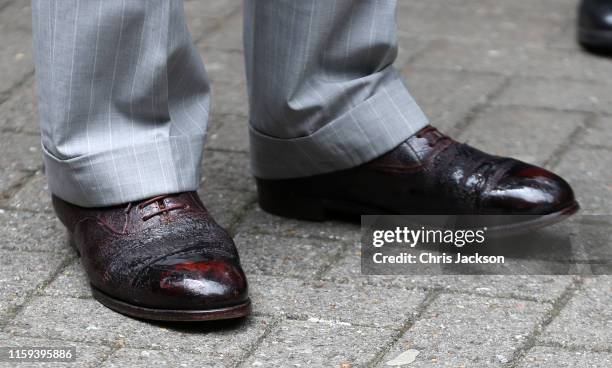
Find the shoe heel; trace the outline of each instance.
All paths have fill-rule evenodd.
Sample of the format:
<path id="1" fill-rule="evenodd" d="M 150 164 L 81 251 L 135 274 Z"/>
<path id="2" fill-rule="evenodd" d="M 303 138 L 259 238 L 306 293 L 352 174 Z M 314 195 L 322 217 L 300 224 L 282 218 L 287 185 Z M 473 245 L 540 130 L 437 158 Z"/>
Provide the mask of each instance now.
<path id="1" fill-rule="evenodd" d="M 291 180 L 268 180 L 256 179 L 258 195 L 259 206 L 265 211 L 275 215 L 302 220 L 317 221 L 322 221 L 326 220 L 326 212 L 323 204 L 323 200 L 319 199 L 306 197 L 296 192 L 291 184 Z"/>

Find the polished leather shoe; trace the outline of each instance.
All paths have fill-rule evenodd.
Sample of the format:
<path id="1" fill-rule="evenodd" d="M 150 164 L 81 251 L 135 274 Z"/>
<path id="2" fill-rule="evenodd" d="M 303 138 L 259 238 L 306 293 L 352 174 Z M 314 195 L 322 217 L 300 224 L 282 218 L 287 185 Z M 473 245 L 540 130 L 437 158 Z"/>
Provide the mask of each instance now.
<path id="1" fill-rule="evenodd" d="M 104 305 L 116 311 L 136 318 L 167 321 L 198 321 L 236 318 L 248 315 L 251 309 L 246 278 L 240 265 L 238 253 L 229 234 L 214 221 L 194 191 L 176 194 L 159 196 L 135 203 L 103 208 L 83 208 L 69 203 L 55 196 L 52 200 L 55 211 L 62 222 L 68 229 L 72 244 L 76 247 L 88 276 L 93 296 Z"/>
<path id="2" fill-rule="evenodd" d="M 481 220 L 487 218 L 497 221 L 490 231 L 521 231 L 548 225 L 561 220 L 577 211 L 578 206 L 571 188 L 562 178 L 544 169 L 513 159 L 490 155 L 455 141 L 431 126 L 427 126 L 391 151 L 374 160 L 354 168 L 308 177 L 274 180 L 256 178 L 260 207 L 268 212 L 287 217 L 310 220 L 323 220 L 335 215 L 401 214 L 410 215 L 475 215 Z"/>
<path id="3" fill-rule="evenodd" d="M 584 47 L 592 51 L 609 53 L 612 52 L 612 0 L 582 0 L 579 6 L 578 13 L 578 28 L 577 32 L 578 40 Z"/>

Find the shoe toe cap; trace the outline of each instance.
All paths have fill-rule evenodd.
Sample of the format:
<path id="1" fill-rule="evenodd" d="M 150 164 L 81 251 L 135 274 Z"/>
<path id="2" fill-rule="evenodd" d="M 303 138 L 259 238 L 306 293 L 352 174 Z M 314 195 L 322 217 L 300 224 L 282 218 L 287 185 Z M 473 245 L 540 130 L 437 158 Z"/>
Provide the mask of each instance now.
<path id="1" fill-rule="evenodd" d="M 236 305 L 248 301 L 248 288 L 245 275 L 238 262 L 231 259 L 213 258 L 199 255 L 186 257 L 180 254 L 168 256 L 148 267 L 139 278 L 137 288 L 140 292 L 142 301 L 140 303 L 151 307 L 171 309 L 213 309 Z"/>
<path id="2" fill-rule="evenodd" d="M 508 170 L 502 176 L 490 189 L 485 191 L 483 195 L 483 207 L 488 211 L 508 214 L 543 215 L 561 210 L 576 204 L 572 187 L 561 177 L 547 170 L 521 162 L 517 162 Z"/>

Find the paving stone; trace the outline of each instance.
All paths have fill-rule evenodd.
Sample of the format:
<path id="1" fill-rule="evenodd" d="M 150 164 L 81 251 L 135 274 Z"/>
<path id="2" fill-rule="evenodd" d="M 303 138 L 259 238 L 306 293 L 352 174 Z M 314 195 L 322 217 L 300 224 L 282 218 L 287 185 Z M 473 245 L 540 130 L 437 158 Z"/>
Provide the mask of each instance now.
<path id="1" fill-rule="evenodd" d="M 461 7 L 464 13 L 476 12 L 485 15 L 489 14 L 510 17 L 525 15 L 525 13 L 536 13 L 543 18 L 549 17 L 555 19 L 562 18 L 566 20 L 572 17 L 575 7 L 575 0 L 542 0 L 536 3 L 529 0 L 516 0 L 512 2 L 507 2 L 496 0 L 471 0 L 463 1 L 451 1 L 450 5 L 457 7 Z M 449 4 L 444 0 L 437 0 L 433 3 L 439 5 Z M 408 0 L 408 3 L 413 2 L 420 2 L 417 0 Z M 400 4 L 405 5 L 404 0 Z"/>
<path id="2" fill-rule="evenodd" d="M 612 165 L 612 155 L 608 149 L 594 149 L 573 145 L 563 156 L 558 166 L 555 170 L 558 174 L 565 178 L 572 186 L 579 202 L 582 208 L 581 215 L 593 214 L 608 215 L 612 214 L 612 173 L 609 169 Z"/>
<path id="3" fill-rule="evenodd" d="M 239 83 L 245 86 L 246 82 L 244 54 L 240 51 L 234 50 L 223 50 L 207 48 L 201 42 L 198 46 L 203 57 L 207 73 L 212 83 L 214 84 L 222 82 L 233 84 Z M 213 94 L 214 103 L 224 103 L 224 101 L 218 99 Z"/>
<path id="4" fill-rule="evenodd" d="M 212 127 L 207 139 L 206 147 L 212 149 L 221 149 L 244 152 L 249 152 L 248 123 L 248 118 L 240 116 L 231 115 L 213 116 Z"/>
<path id="5" fill-rule="evenodd" d="M 394 329 L 401 329 L 407 321 L 414 317 L 418 306 L 424 299 L 425 293 L 421 291 L 402 290 L 383 288 L 375 286 L 364 286 L 356 283 L 338 284 L 322 281 L 305 281 L 282 277 L 256 276 L 250 278 L 250 290 L 255 312 L 268 315 L 276 315 L 281 314 L 300 319 L 308 319 L 312 318 L 372 327 L 380 327 Z"/>
<path id="6" fill-rule="evenodd" d="M 398 9 L 398 26 L 400 30 L 426 38 L 449 38 L 453 40 L 489 40 L 502 41 L 523 44 L 527 42 L 542 44 L 556 33 L 561 31 L 566 17 L 563 11 L 568 7 L 563 7 L 557 2 L 545 2 L 549 7 L 538 6 L 542 11 L 535 10 L 533 2 L 525 1 L 514 1 L 510 2 L 473 0 L 457 2 L 450 2 L 442 0 L 412 1 L 400 1 Z"/>
<path id="7" fill-rule="evenodd" d="M 29 252 L 22 252 L 10 250 L 0 250 L 0 321 L 7 317 L 7 313 L 17 306 L 23 303 L 29 295 L 46 282 L 58 269 L 66 257 L 65 255 L 48 253 L 48 254 Z"/>
<path id="8" fill-rule="evenodd" d="M 247 274 L 257 274 L 302 277 L 311 278 L 324 269 L 343 249 L 343 244 L 335 241 L 326 241 L 315 239 L 311 239 L 280 237 L 266 235 L 246 234 L 242 233 L 236 236 L 234 240 L 239 251 L 242 264 Z"/>
<path id="9" fill-rule="evenodd" d="M 248 157 L 246 154 L 239 152 L 226 152 L 205 150 L 203 160 L 203 167 L 202 171 L 203 177 L 200 187 L 205 191 L 210 192 L 220 189 L 228 189 L 242 191 L 255 191 L 254 181 L 250 173 Z"/>
<path id="10" fill-rule="evenodd" d="M 284 321 L 261 342 L 261 344 L 247 361 L 245 366 L 252 367 L 339 367 L 343 362 L 353 367 L 365 367 L 367 362 L 371 361 L 380 350 L 392 340 L 394 331 L 324 321 L 312 320 L 310 321 Z"/>
<path id="11" fill-rule="evenodd" d="M 0 147 L 0 154 L 2 155 L 2 159 L 1 163 L 4 170 L 21 170 L 34 171 L 42 167 L 42 156 L 40 148 L 40 137 L 31 135 L 26 135 L 10 133 L 2 133 L 3 143 Z"/>
<path id="12" fill-rule="evenodd" d="M 465 276 L 438 276 L 429 282 L 442 290 L 453 291 L 491 296 L 532 299 L 541 302 L 552 302 L 561 296 L 566 289 L 573 283 L 573 277 L 564 275 L 557 276 L 537 275 L 469 275 Z M 423 282 L 423 286 L 427 285 Z"/>
<path id="13" fill-rule="evenodd" d="M 424 40 L 417 35 L 411 34 L 398 30 L 398 54 L 394 64 L 395 67 L 400 70 L 408 63 L 414 58 L 422 52 L 428 45 L 429 41 Z"/>
<path id="14" fill-rule="evenodd" d="M 592 82 L 552 79 L 517 78 L 512 80 L 509 84 L 491 104 L 501 105 L 542 107 L 563 110 L 576 110 L 588 112 L 597 112 L 612 113 L 612 105 L 607 102 L 612 91 L 612 84 Z"/>
<path id="15" fill-rule="evenodd" d="M 240 81 L 232 82 L 217 81 L 211 84 L 211 96 L 212 104 L 211 111 L 213 115 L 227 115 L 248 116 L 249 107 L 246 84 Z"/>
<path id="16" fill-rule="evenodd" d="M 484 366 L 489 367 L 502 366 L 506 359 L 510 359 L 516 350 L 521 347 L 527 337 L 544 319 L 550 305 L 515 300 L 490 298 L 477 296 L 466 296 L 440 295 L 427 309 L 422 316 L 400 339 L 383 359 L 380 366 L 409 348 L 421 351 L 411 367 L 442 366 L 454 367 L 463 366 Z"/>
<path id="17" fill-rule="evenodd" d="M 566 289 L 573 283 L 574 276 L 522 275 L 365 275 L 361 274 L 360 251 L 359 243 L 345 251 L 342 258 L 329 268 L 320 278 L 341 283 L 353 282 L 381 287 L 399 289 L 437 289 L 449 292 L 468 293 L 490 296 L 530 299 L 545 302 L 551 302 L 559 298 Z M 461 293 L 456 297 L 461 298 Z"/>
<path id="18" fill-rule="evenodd" d="M 184 0 L 184 7 L 189 28 L 193 39 L 197 41 L 203 38 L 209 37 L 223 24 L 223 20 L 229 15 L 237 10 L 241 6 L 241 2 L 236 0 L 208 0 L 204 2 L 196 0 Z"/>
<path id="19" fill-rule="evenodd" d="M 9 189 L 13 186 L 25 180 L 30 175 L 26 172 L 22 171 L 18 171 L 6 170 L 0 169 L 0 193 L 1 193 Z M 0 197 L 0 204 L 2 201 L 2 197 Z"/>
<path id="20" fill-rule="evenodd" d="M 567 304 L 541 335 L 540 340 L 544 342 L 551 342 L 565 346 L 583 346 L 593 349 L 612 349 L 612 311 L 609 307 L 612 303 L 612 276 L 607 275 L 586 279 L 584 284 L 580 290 Z"/>
<path id="21" fill-rule="evenodd" d="M 225 17 L 242 6 L 242 1 L 238 0 L 209 0 L 204 3 L 198 0 L 184 0 L 185 13 L 187 14 L 189 19 L 200 17 Z"/>
<path id="22" fill-rule="evenodd" d="M 125 322 L 131 326 L 132 333 L 119 343 L 131 348 L 171 351 L 181 350 L 187 353 L 193 353 L 208 357 L 209 361 L 222 362 L 226 365 L 234 364 L 250 351 L 268 328 L 269 322 L 263 318 L 251 317 L 244 319 L 212 322 L 203 324 L 154 324 L 132 320 Z"/>
<path id="23" fill-rule="evenodd" d="M 31 38 L 31 21 L 32 21 L 30 1 L 13 1 L 5 6 L 0 13 L 0 34 L 2 34 L 2 46 L 0 50 L 0 94 L 4 93 L 33 73 L 32 39 Z"/>
<path id="24" fill-rule="evenodd" d="M 197 191 L 205 206 L 210 212 L 216 221 L 222 226 L 226 228 L 230 227 L 241 213 L 255 200 L 255 193 L 248 191 L 225 190 L 221 189 L 207 190 L 206 188 L 202 188 Z"/>
<path id="25" fill-rule="evenodd" d="M 51 348 L 55 347 L 59 348 L 76 347 L 76 360 L 72 362 L 67 362 L 63 363 L 59 362 L 19 362 L 18 364 L 13 362 L 0 362 L 0 368 L 12 368 L 16 367 L 23 368 L 29 368 L 33 367 L 40 368 L 51 368 L 72 367 L 76 366 L 85 368 L 99 366 L 100 362 L 110 353 L 111 348 L 99 345 L 90 345 L 72 342 L 65 342 L 53 339 L 44 339 L 13 336 L 8 334 L 0 333 L 0 341 L 3 341 L 3 346 L 14 347 L 40 347 Z"/>
<path id="26" fill-rule="evenodd" d="M 469 111 L 477 105 L 486 101 L 487 96 L 500 87 L 503 82 L 503 77 L 487 74 L 433 70 L 409 67 L 404 69 L 403 73 L 406 77 L 408 88 L 433 125 L 447 132 L 456 124 L 465 118 Z"/>
<path id="27" fill-rule="evenodd" d="M 565 21 L 566 25 L 560 32 L 556 32 L 550 39 L 547 43 L 547 46 L 554 48 L 558 48 L 571 50 L 575 52 L 586 52 L 579 44 L 577 41 L 577 30 L 575 24 L 577 24 L 577 11 L 572 11 L 568 13 L 568 19 Z"/>
<path id="28" fill-rule="evenodd" d="M 536 346 L 524 357 L 519 367 L 542 368 L 581 368 L 604 367 L 612 366 L 612 354 L 608 353 L 603 353 L 583 351 L 567 351 L 562 349 L 550 347 Z"/>
<path id="29" fill-rule="evenodd" d="M 576 52 L 585 52 L 576 40 L 576 28 L 578 13 L 576 10 L 577 2 L 570 0 L 565 0 L 562 5 L 566 7 L 566 11 L 564 11 L 565 17 L 565 25 L 560 32 L 555 32 L 548 41 L 546 45 L 552 48 L 562 48 L 572 50 Z"/>
<path id="30" fill-rule="evenodd" d="M 589 263 L 579 265 L 583 270 L 582 275 L 607 275 L 612 274 L 612 247 L 610 243 L 610 228 L 612 228 L 612 216 L 583 216 L 579 215 L 577 218 L 580 222 L 576 221 L 576 224 L 569 224 L 572 228 L 571 238 L 575 251 L 575 260 L 587 260 Z"/>
<path id="31" fill-rule="evenodd" d="M 42 168 L 42 158 L 40 148 L 40 138 L 36 136 L 17 134 L 6 132 L 2 132 L 2 144 L 0 144 L 0 192 L 4 191 L 21 181 L 27 174 Z"/>
<path id="32" fill-rule="evenodd" d="M 325 239 L 335 240 L 339 240 L 352 243 L 359 243 L 360 239 L 360 228 L 358 224 L 335 221 L 315 222 L 290 219 L 270 214 L 264 211 L 256 204 L 246 215 L 238 227 L 237 233 L 269 234 L 276 236 Z"/>
<path id="33" fill-rule="evenodd" d="M 3 0 L 0 4 L 0 19 L 2 22 L 2 29 L 6 32 L 13 31 L 20 31 L 27 34 L 31 34 L 32 32 L 31 6 L 30 1 L 25 1 Z"/>
<path id="34" fill-rule="evenodd" d="M 12 170 L 21 170 L 34 171 L 42 166 L 42 159 L 40 147 L 40 138 L 37 136 L 11 133 L 7 132 L 2 133 L 3 143 L 0 147 L 0 164 L 5 171 Z"/>
<path id="35" fill-rule="evenodd" d="M 0 235 L 3 239 L 0 243 L 0 248 L 10 250 L 48 251 L 62 253 L 72 253 L 71 249 L 66 245 L 65 230 L 62 224 L 56 219 L 55 215 L 48 213 L 37 213 L 6 210 L 0 210 Z"/>
<path id="36" fill-rule="evenodd" d="M 579 141 L 592 145 L 596 145 L 600 146 L 609 147 L 612 140 L 612 118 L 600 116 L 595 119 L 591 128 L 584 130 L 584 135 Z"/>
<path id="37" fill-rule="evenodd" d="M 529 108 L 503 108 L 494 107 L 486 109 L 478 114 L 472 124 L 458 136 L 461 141 L 465 141 L 477 148 L 489 153 L 504 156 L 510 156 L 530 163 L 541 164 L 553 156 L 560 145 L 564 144 L 575 130 L 582 128 L 585 118 L 584 114 L 536 110 Z"/>
<path id="38" fill-rule="evenodd" d="M 163 351 L 132 349 L 124 348 L 118 350 L 103 363 L 100 367 L 107 368 L 122 368 L 126 367 L 135 368 L 165 367 L 172 368 L 211 368 L 230 367 L 233 365 L 228 365 L 215 361 L 211 361 L 211 358 L 204 355 L 187 353 L 175 351 Z"/>
<path id="39" fill-rule="evenodd" d="M 362 275 L 361 270 L 361 241 L 358 237 L 343 253 L 337 261 L 322 275 L 322 279 L 341 282 L 348 282 L 352 280 L 359 281 L 367 285 L 376 285 L 385 284 L 388 286 L 392 286 L 392 281 L 397 280 L 399 283 L 399 287 L 404 287 L 406 278 L 406 277 L 370 275 Z"/>
<path id="40" fill-rule="evenodd" d="M 87 299 L 64 297 L 39 296 L 33 299 L 15 318 L 6 328 L 8 332 L 16 335 L 57 339 L 71 341 L 112 344 L 133 332 L 131 329 L 132 325 L 126 322 L 131 320 L 103 306 L 93 299 Z"/>
<path id="41" fill-rule="evenodd" d="M 508 44 L 491 41 L 481 42 L 446 40 L 438 40 L 429 44 L 426 51 L 421 53 L 414 61 L 414 66 L 433 66 L 437 68 L 464 71 L 493 72 L 505 75 L 552 78 L 562 78 L 583 79 L 597 81 L 601 79 L 600 75 L 606 75 L 612 73 L 612 66 L 606 58 L 596 58 L 591 55 L 564 49 L 555 49 L 538 46 Z"/>
<path id="42" fill-rule="evenodd" d="M 36 102 L 36 92 L 33 80 L 32 78 L 29 83 L 26 83 L 23 87 L 12 90 L 9 98 L 0 107 L 0 129 L 8 129 L 19 132 L 33 133 L 38 134 L 39 132 L 38 118 Z"/>
<path id="43" fill-rule="evenodd" d="M 48 187 L 46 176 L 39 170 L 33 177 L 29 179 L 25 185 L 8 200 L 8 206 L 15 209 L 45 212 L 52 212 L 51 197 Z"/>
<path id="44" fill-rule="evenodd" d="M 83 267 L 82 267 L 80 258 L 77 258 L 69 265 L 45 288 L 41 291 L 45 295 L 55 297 L 91 298 L 91 292 L 87 276 Z"/>
<path id="45" fill-rule="evenodd" d="M 237 12 L 224 20 L 222 27 L 216 31 L 213 35 L 202 40 L 201 47 L 230 51 L 239 51 L 243 49 L 242 29 L 243 21 L 243 16 L 242 12 Z"/>

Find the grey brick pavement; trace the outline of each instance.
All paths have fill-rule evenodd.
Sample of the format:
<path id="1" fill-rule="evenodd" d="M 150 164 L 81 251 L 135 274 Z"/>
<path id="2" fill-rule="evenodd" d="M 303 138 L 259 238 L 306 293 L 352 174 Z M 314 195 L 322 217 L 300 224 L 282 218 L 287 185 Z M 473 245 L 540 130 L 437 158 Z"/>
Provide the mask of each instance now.
<path id="1" fill-rule="evenodd" d="M 29 1 L 1 0 L 0 5 L 0 313 L 0 345 L 76 345 L 82 367 L 168 366 L 207 367 L 379 367 L 409 348 L 420 352 L 412 366 L 589 367 L 612 366 L 612 277 L 539 276 L 360 276 L 357 226 L 338 222 L 312 223 L 281 219 L 258 210 L 254 185 L 248 174 L 247 108 L 241 46 L 241 0 L 185 0 L 193 37 L 204 57 L 213 85 L 214 101 L 200 193 L 216 218 L 234 234 L 252 285 L 254 316 L 246 321 L 195 326 L 173 326 L 142 323 L 111 312 L 92 300 L 79 261 L 66 244 L 63 230 L 53 216 L 41 164 L 34 95 Z M 610 214 L 612 210 L 612 103 L 612 60 L 584 54 L 573 42 L 574 0 L 399 0 L 400 50 L 398 64 L 416 98 L 437 126 L 472 144 L 497 154 L 510 155 L 550 167 L 570 179 L 583 205 L 583 214 Z M 591 223 L 573 236 L 585 247 L 596 247 L 590 233 L 610 234 L 612 226 L 605 218 Z"/>

